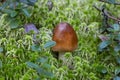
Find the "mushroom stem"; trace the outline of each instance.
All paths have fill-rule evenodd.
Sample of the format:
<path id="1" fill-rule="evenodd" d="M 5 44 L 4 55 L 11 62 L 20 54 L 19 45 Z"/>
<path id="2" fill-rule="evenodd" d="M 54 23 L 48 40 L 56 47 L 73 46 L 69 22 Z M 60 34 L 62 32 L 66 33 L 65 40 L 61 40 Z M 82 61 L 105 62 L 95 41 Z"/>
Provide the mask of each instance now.
<path id="1" fill-rule="evenodd" d="M 70 60 L 69 62 L 65 56 L 65 52 L 59 52 L 58 57 L 59 60 L 62 60 L 62 65 L 66 65 L 69 69 L 73 69 L 72 61 Z"/>
<path id="2" fill-rule="evenodd" d="M 59 52 L 58 59 L 64 61 L 66 60 L 64 54 L 66 53 L 64 52 Z"/>

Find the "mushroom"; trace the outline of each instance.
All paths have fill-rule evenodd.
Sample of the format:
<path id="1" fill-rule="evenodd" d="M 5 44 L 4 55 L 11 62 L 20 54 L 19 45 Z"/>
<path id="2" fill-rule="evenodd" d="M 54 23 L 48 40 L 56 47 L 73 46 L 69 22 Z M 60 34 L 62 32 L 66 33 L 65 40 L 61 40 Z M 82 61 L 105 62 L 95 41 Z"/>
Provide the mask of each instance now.
<path id="1" fill-rule="evenodd" d="M 52 40 L 56 42 L 56 45 L 52 47 L 52 51 L 58 52 L 58 59 L 62 60 L 63 62 L 65 59 L 64 55 L 65 53 L 66 52 L 70 52 L 74 51 L 77 47 L 78 43 L 78 39 L 76 33 L 70 24 L 65 22 L 62 22 L 58 24 L 53 31 L 53 35 Z"/>

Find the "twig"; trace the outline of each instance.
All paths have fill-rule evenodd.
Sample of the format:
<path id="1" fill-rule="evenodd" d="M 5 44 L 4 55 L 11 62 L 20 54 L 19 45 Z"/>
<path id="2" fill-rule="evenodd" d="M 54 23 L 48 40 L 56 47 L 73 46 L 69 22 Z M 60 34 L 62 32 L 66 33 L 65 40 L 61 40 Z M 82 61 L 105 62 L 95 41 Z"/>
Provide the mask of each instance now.
<path id="1" fill-rule="evenodd" d="M 109 13 L 108 11 L 104 9 L 102 10 L 97 7 L 94 5 L 92 6 L 97 9 L 97 10 L 102 12 L 104 15 L 113 20 L 120 22 L 120 19 L 113 17 L 115 16 L 110 15 L 110 11 Z"/>
<path id="2" fill-rule="evenodd" d="M 103 10 L 104 14 L 109 18 L 114 20 L 120 22 L 120 19 L 118 19 L 111 15 L 110 16 L 106 10 Z"/>
<path id="3" fill-rule="evenodd" d="M 97 7 L 98 6 L 93 5 L 93 7 L 99 11 L 100 11 L 102 10 Z"/>
<path id="4" fill-rule="evenodd" d="M 115 3 L 111 3 L 107 1 L 103 0 L 99 0 L 99 1 L 104 2 L 109 4 L 120 5 L 120 3 L 116 2 Z"/>

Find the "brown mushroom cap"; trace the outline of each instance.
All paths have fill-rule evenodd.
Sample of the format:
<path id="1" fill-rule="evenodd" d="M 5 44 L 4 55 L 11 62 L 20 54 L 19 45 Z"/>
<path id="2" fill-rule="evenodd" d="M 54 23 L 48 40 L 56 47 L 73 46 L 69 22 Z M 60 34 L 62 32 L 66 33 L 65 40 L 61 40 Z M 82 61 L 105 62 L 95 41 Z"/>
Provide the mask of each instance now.
<path id="1" fill-rule="evenodd" d="M 76 49 L 77 48 L 78 40 L 77 36 L 74 30 L 70 24 L 63 22 L 59 24 L 58 24 L 53 31 L 53 35 L 52 40 L 56 42 L 56 45 L 52 47 L 53 52 L 54 51 L 63 52 L 70 52 Z"/>

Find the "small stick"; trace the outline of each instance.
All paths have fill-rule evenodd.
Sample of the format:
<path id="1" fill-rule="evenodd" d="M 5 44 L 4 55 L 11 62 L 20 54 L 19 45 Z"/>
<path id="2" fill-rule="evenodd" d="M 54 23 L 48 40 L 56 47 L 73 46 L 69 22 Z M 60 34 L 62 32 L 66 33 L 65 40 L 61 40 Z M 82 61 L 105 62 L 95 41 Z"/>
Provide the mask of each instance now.
<path id="1" fill-rule="evenodd" d="M 110 11 L 109 13 L 108 11 L 104 9 L 102 10 L 97 7 L 94 5 L 92 6 L 97 9 L 97 10 L 102 12 L 104 15 L 113 20 L 120 22 L 120 19 L 113 17 L 115 16 L 110 15 Z"/>

